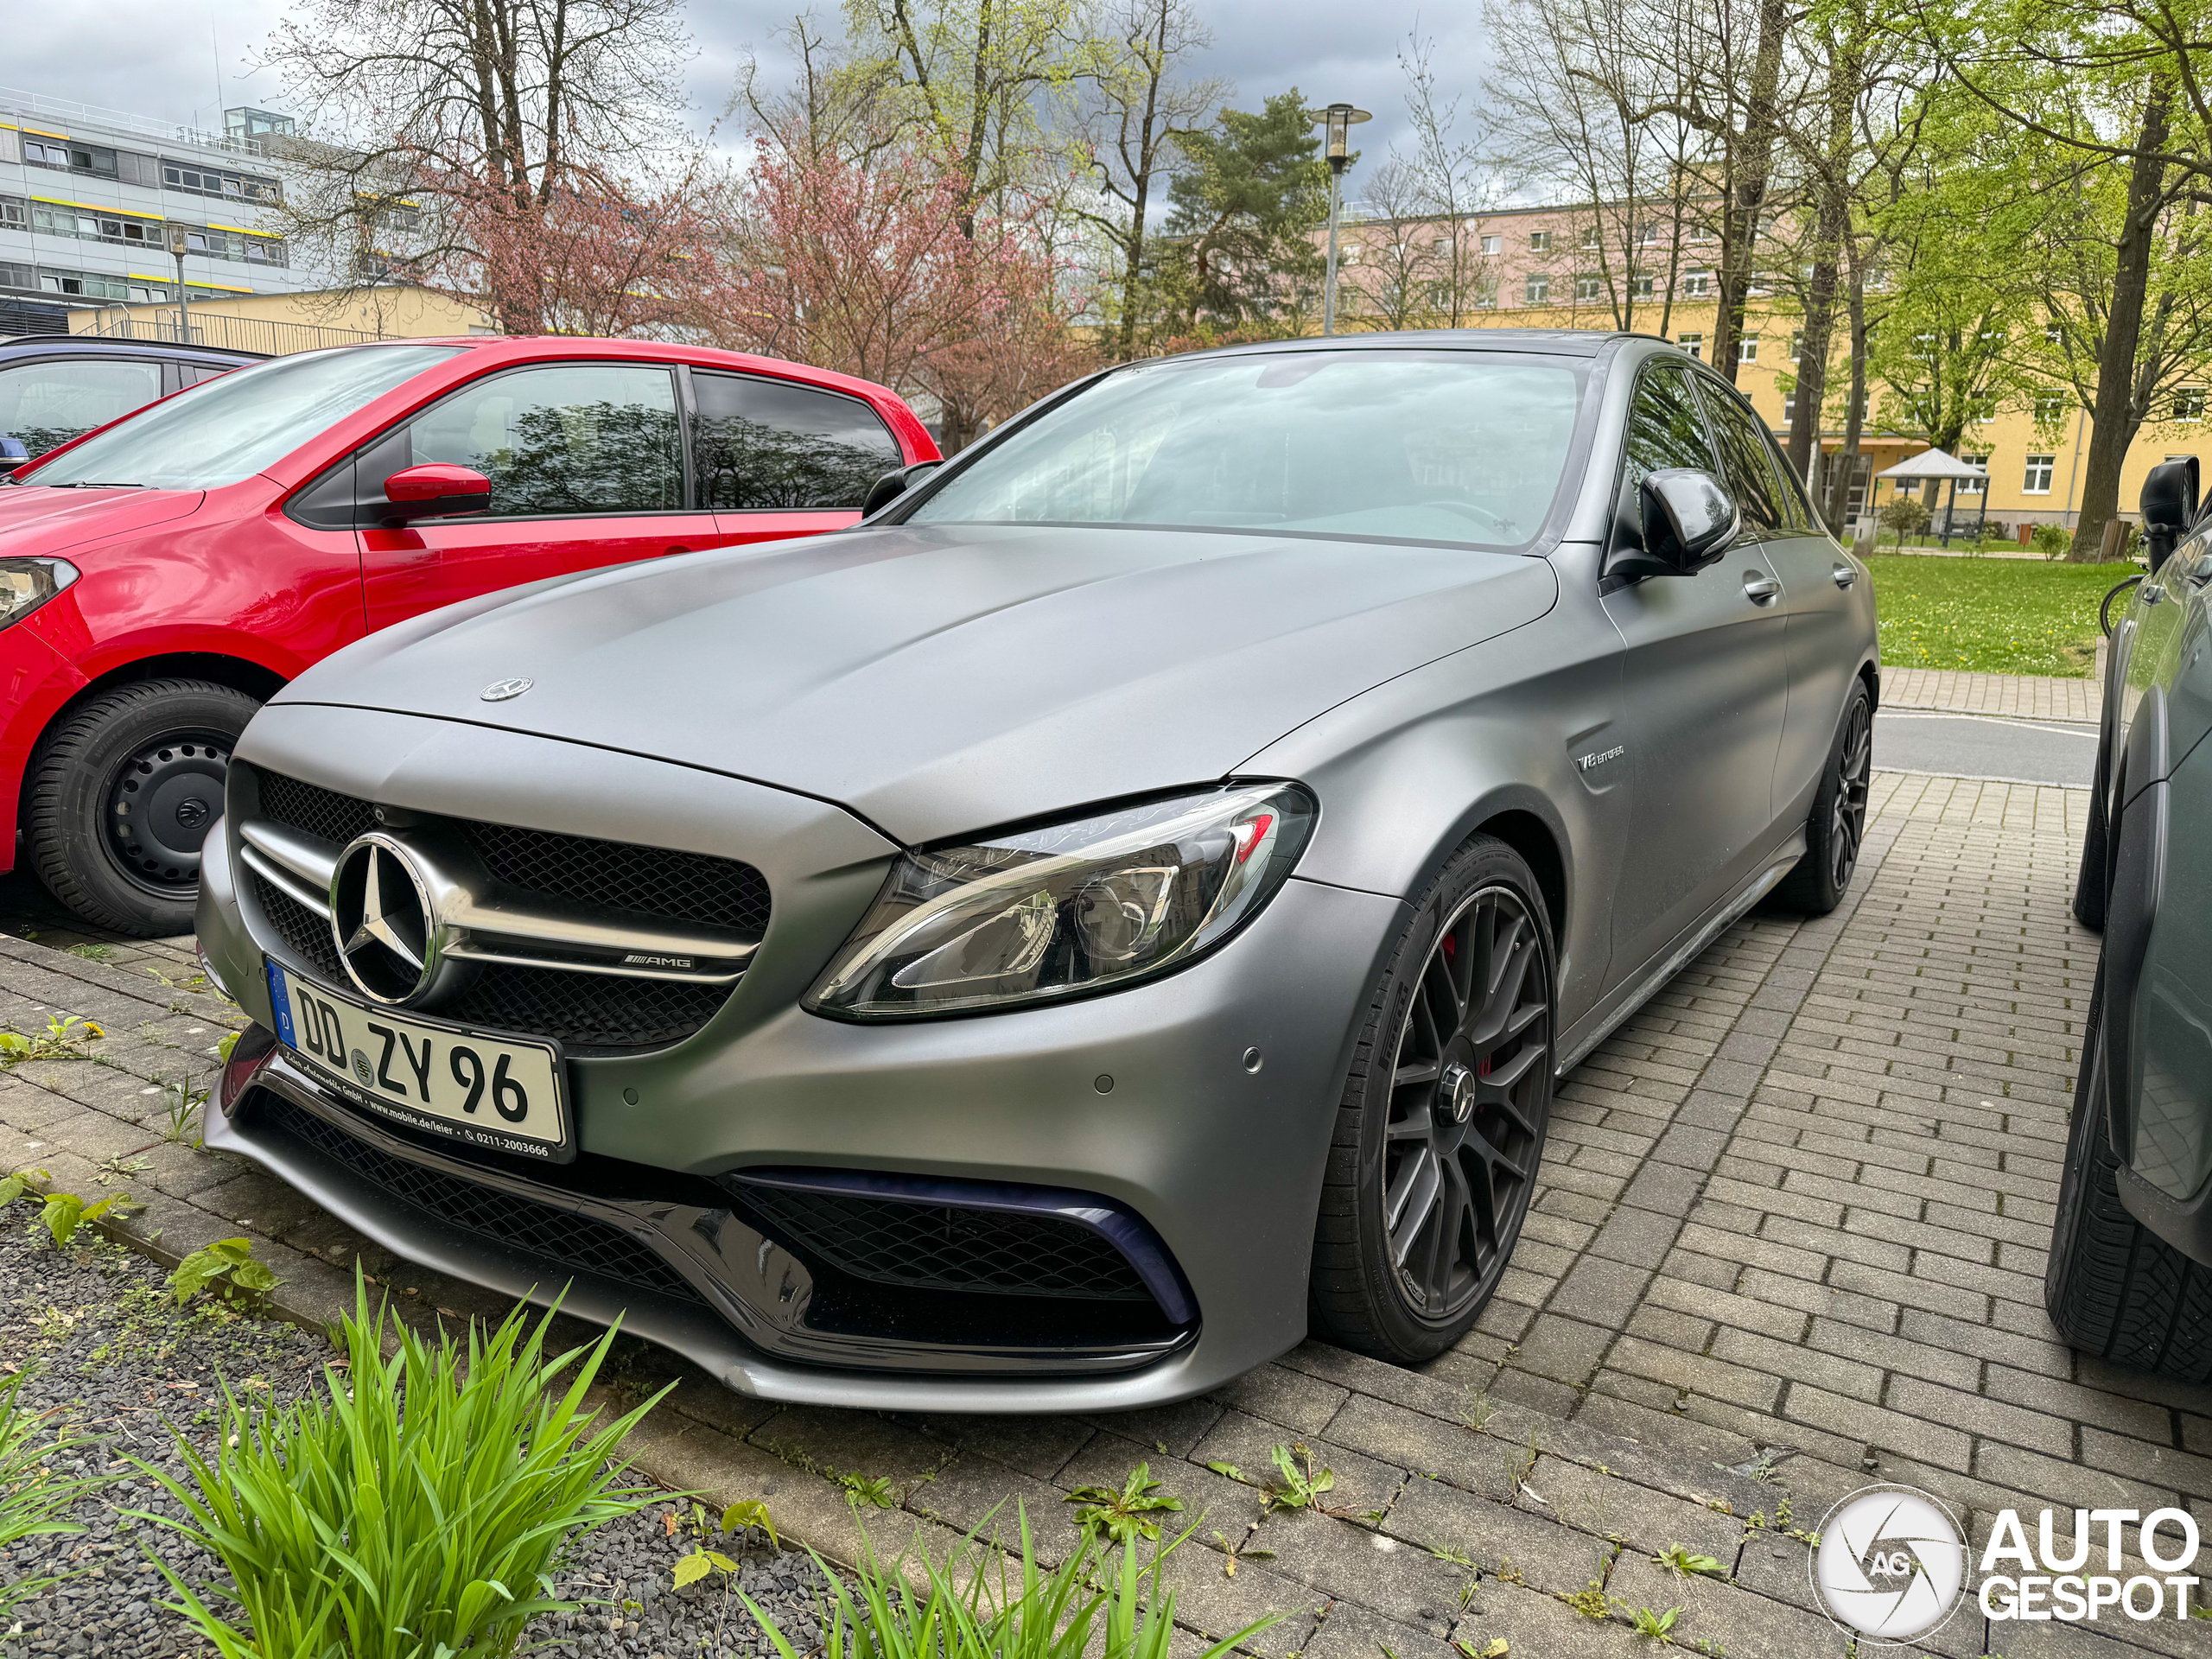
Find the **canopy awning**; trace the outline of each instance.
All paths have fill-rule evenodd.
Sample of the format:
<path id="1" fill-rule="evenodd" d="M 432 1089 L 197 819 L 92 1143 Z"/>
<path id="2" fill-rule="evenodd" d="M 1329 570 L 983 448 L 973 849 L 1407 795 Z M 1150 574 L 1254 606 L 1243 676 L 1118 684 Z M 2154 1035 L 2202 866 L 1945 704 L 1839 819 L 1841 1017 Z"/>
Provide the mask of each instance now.
<path id="1" fill-rule="evenodd" d="M 1910 481 L 1982 480 L 1986 477 L 1986 468 L 1965 462 L 1940 449 L 1929 448 L 1876 474 L 1880 479 Z"/>

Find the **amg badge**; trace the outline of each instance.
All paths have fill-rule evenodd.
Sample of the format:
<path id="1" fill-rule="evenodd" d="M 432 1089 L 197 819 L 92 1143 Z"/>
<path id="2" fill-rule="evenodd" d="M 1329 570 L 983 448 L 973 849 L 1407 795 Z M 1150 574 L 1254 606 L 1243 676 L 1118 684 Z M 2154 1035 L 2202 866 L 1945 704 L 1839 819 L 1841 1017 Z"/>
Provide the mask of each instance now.
<path id="1" fill-rule="evenodd" d="M 1617 745 L 1605 751 L 1577 758 L 1576 763 L 1579 768 L 1586 772 L 1620 757 L 1625 751 L 1624 745 Z"/>

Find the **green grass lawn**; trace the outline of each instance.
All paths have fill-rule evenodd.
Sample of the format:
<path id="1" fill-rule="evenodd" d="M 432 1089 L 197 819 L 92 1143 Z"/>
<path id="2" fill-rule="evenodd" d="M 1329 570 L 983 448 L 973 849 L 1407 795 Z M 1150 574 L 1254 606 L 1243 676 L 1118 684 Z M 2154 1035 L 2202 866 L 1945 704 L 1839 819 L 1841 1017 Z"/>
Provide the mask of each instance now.
<path id="1" fill-rule="evenodd" d="M 2133 563 L 2081 564 L 2001 559 L 1878 554 L 1870 558 L 1879 616 L 1881 658 L 1885 664 L 2029 675 L 2087 677 L 2093 668 L 2099 601 L 2113 583 L 2139 570 Z"/>

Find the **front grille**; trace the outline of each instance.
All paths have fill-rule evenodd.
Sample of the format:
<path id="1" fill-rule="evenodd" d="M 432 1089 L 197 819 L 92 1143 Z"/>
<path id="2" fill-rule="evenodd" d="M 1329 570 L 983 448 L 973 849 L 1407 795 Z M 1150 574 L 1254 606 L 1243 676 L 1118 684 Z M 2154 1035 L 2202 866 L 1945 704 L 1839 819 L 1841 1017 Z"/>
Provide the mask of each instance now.
<path id="1" fill-rule="evenodd" d="M 375 827 L 372 804 L 273 772 L 257 770 L 261 817 L 342 847 Z"/>
<path id="2" fill-rule="evenodd" d="M 338 984 L 345 981 L 330 924 L 326 918 L 309 909 L 256 872 L 249 873 L 256 899 L 283 944 L 291 953 Z"/>
<path id="3" fill-rule="evenodd" d="M 515 887 L 590 905 L 677 918 L 696 925 L 728 929 L 756 940 L 765 930 L 770 908 L 766 880 L 751 866 L 729 859 L 497 824 L 470 822 L 464 828 L 493 875 Z"/>
<path id="4" fill-rule="evenodd" d="M 264 1093 L 260 1109 L 269 1124 L 431 1220 L 535 1256 L 562 1270 L 589 1273 L 625 1286 L 698 1305 L 706 1300 L 656 1252 L 629 1235 L 601 1221 L 413 1163 L 363 1142 L 321 1118 L 277 1096 Z"/>
<path id="5" fill-rule="evenodd" d="M 771 907 L 766 879 L 741 861 L 499 824 L 454 820 L 493 875 L 512 889 L 567 903 L 727 930 L 755 940 L 765 933 Z M 451 999 L 427 1014 L 461 1022 L 559 1040 L 571 1052 L 620 1052 L 672 1045 L 695 1034 L 728 998 L 731 985 L 568 972 L 556 968 L 487 963 Z M 263 817 L 340 845 L 374 826 L 372 803 L 261 770 L 256 773 Z M 252 891 L 278 940 L 289 953 L 340 986 L 346 982 L 327 922 L 256 874 Z"/>
<path id="6" fill-rule="evenodd" d="M 743 1188 L 747 1204 L 760 1211 L 801 1249 L 861 1280 L 923 1289 L 1115 1301 L 1150 1301 L 1151 1294 L 1120 1249 L 1102 1236 L 1061 1217 L 792 1189 L 747 1181 Z"/>
<path id="7" fill-rule="evenodd" d="M 676 1043 L 695 1033 L 729 995 L 729 985 L 608 977 L 510 964 L 485 964 L 464 989 L 431 1011 L 439 1018 L 556 1038 L 572 1051 L 645 1048 Z"/>

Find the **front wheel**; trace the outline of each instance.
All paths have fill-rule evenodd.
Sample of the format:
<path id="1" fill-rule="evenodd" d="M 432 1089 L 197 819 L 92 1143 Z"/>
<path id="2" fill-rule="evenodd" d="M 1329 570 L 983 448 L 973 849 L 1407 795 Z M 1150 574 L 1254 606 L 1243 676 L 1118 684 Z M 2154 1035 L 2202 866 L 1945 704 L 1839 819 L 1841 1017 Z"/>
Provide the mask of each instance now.
<path id="1" fill-rule="evenodd" d="M 1864 680 L 1854 680 L 1807 823 L 1807 851 L 1777 886 L 1775 900 L 1784 908 L 1815 916 L 1827 915 L 1840 905 L 1855 869 L 1863 840 L 1871 785 L 1872 702 Z"/>
<path id="2" fill-rule="evenodd" d="M 1548 1128 L 1556 1024 L 1554 950 L 1541 893 L 1526 862 L 1502 841 L 1476 836 L 1412 901 L 1412 917 L 1370 1001 L 1336 1123 L 1314 1243 L 1312 1306 L 1317 1327 L 1338 1344 L 1396 1363 L 1418 1363 L 1445 1351 L 1466 1332 L 1497 1288 L 1528 1212 Z"/>
<path id="3" fill-rule="evenodd" d="M 2126 1367 L 2194 1382 L 2212 1382 L 2212 1269 L 2182 1255 L 2138 1222 L 2120 1199 L 2110 1131 L 2103 971 L 2101 966 L 2090 1007 L 2046 1274 L 2046 1306 L 2053 1323 L 2069 1345 Z"/>
<path id="4" fill-rule="evenodd" d="M 224 781 L 233 746 L 260 704 L 241 690 L 206 682 L 164 679 L 127 684 L 94 697 L 70 714 L 43 741 L 33 762 L 24 823 L 30 863 L 50 892 L 73 912 L 100 926 L 138 937 L 163 937 L 191 931 L 205 836 L 223 810 Z"/>

